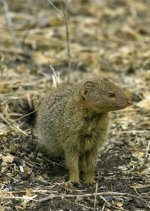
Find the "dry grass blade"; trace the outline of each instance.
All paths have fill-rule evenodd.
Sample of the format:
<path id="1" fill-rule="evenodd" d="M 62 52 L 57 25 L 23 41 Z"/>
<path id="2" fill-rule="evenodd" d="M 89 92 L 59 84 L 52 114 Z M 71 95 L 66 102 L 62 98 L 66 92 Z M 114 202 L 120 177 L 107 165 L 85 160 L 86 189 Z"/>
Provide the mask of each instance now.
<path id="1" fill-rule="evenodd" d="M 56 72 L 52 65 L 50 65 L 50 67 L 53 73 L 52 77 L 53 83 L 53 85 L 56 89 L 58 83 L 59 85 L 61 82 L 61 80 L 58 72 L 57 74 Z"/>

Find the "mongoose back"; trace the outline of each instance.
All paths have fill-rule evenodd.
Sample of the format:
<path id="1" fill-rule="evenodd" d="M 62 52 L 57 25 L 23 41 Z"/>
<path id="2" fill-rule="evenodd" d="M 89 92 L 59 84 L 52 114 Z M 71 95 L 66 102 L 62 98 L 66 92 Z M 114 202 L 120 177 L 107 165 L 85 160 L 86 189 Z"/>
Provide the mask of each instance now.
<path id="1" fill-rule="evenodd" d="M 47 93 L 39 106 L 37 113 L 34 129 L 34 134 L 39 146 L 43 148 L 45 152 L 51 156 L 64 156 L 66 165 L 69 171 L 69 180 L 74 183 L 79 183 L 80 179 L 79 176 L 81 171 L 83 174 L 84 183 L 91 184 L 94 182 L 94 176 L 99 150 L 103 144 L 107 139 L 107 135 L 109 119 L 108 113 L 111 111 L 123 109 L 131 104 L 130 100 L 121 88 L 106 78 L 93 78 L 91 79 L 70 85 L 61 85 Z"/>

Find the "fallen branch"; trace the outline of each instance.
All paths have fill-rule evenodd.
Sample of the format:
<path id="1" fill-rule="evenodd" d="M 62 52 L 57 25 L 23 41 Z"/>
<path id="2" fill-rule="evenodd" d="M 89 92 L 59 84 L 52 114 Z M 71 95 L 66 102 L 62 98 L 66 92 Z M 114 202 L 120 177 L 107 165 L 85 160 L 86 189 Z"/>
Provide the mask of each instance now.
<path id="1" fill-rule="evenodd" d="M 31 196 L 33 197 L 25 196 L 19 196 L 21 197 L 17 196 L 9 196 L 1 195 L 0 193 L 0 199 L 16 199 L 26 201 L 35 201 L 34 198 L 38 195 Z"/>
<path id="2" fill-rule="evenodd" d="M 67 198 L 74 198 L 91 197 L 102 196 L 100 197 L 105 196 L 115 196 L 130 197 L 134 199 L 136 199 L 144 203 L 148 206 L 149 209 L 150 207 L 150 202 L 143 198 L 142 197 L 141 195 L 137 196 L 133 194 L 125 193 L 113 192 L 110 191 L 106 192 L 93 193 L 83 194 L 76 194 L 78 195 L 72 194 L 60 194 L 58 195 L 52 194 L 48 196 L 37 200 L 37 199 L 34 198 L 38 196 L 37 195 L 31 196 L 33 197 L 21 196 L 23 197 L 15 196 L 9 196 L 1 195 L 0 193 L 0 199 L 16 199 L 30 201 L 34 201 L 40 203 L 48 201 L 53 199 L 60 198 L 62 199 Z"/>
<path id="3" fill-rule="evenodd" d="M 133 194 L 126 193 L 112 192 L 100 192 L 98 193 L 79 194 L 77 195 L 69 194 L 62 194 L 58 195 L 52 194 L 44 198 L 37 200 L 33 200 L 38 202 L 41 203 L 52 199 L 59 198 L 78 198 L 82 197 L 103 196 L 117 196 L 130 197 L 138 200 L 147 204 L 149 208 L 150 206 L 150 205 L 148 201 L 143 198 L 141 197 L 143 196 L 137 196 Z"/>
<path id="4" fill-rule="evenodd" d="M 106 192 L 93 193 L 83 194 L 76 194 L 78 195 L 72 194 L 60 194 L 58 195 L 52 194 L 48 196 L 38 200 L 34 198 L 38 196 L 37 195 L 31 196 L 33 197 L 21 196 L 23 197 L 15 196 L 7 196 L 0 194 L 0 199 L 14 199 L 30 201 L 34 201 L 40 203 L 48 201 L 53 199 L 60 198 L 62 199 L 67 198 L 75 198 L 86 197 L 107 196 L 115 196 L 130 197 L 138 200 L 144 203 L 148 206 L 149 209 L 150 207 L 149 201 L 145 200 L 141 195 L 137 196 L 133 194 L 125 193 L 113 192 L 110 191 Z"/>

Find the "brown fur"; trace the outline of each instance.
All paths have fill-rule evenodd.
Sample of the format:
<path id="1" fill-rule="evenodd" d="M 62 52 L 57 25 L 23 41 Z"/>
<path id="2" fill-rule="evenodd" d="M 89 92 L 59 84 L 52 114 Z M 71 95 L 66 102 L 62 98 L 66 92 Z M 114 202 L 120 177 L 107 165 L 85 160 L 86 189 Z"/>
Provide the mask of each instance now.
<path id="1" fill-rule="evenodd" d="M 64 156 L 66 165 L 69 171 L 69 180 L 73 182 L 79 182 L 79 178 L 80 172 L 83 172 L 84 182 L 91 185 L 94 181 L 94 174 L 100 148 L 107 139 L 107 135 L 109 120 L 108 112 L 125 108 L 126 107 L 131 104 L 129 99 L 121 88 L 105 78 L 96 78 L 70 85 L 61 85 L 49 92 L 41 103 L 38 110 L 34 131 L 38 144 L 51 156 Z"/>

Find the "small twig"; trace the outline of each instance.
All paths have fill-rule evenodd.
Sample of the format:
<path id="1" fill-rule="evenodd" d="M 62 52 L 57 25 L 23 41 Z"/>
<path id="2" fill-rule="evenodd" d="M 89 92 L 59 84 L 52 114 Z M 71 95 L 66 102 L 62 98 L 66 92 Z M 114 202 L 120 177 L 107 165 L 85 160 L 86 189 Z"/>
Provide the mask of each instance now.
<path id="1" fill-rule="evenodd" d="M 34 201 L 34 198 L 38 195 L 31 196 L 33 197 L 23 196 L 22 197 L 20 196 L 21 197 L 17 196 L 18 197 L 12 196 L 6 196 L 3 194 L 2 196 L 0 193 L 0 199 L 17 199 L 27 201 Z"/>
<path id="2" fill-rule="evenodd" d="M 104 203 L 101 211 L 104 211 L 105 209 L 106 204 Z"/>
<path id="3" fill-rule="evenodd" d="M 22 35 L 22 40 L 20 42 L 20 46 L 23 47 L 23 45 L 24 45 L 29 34 L 29 33 L 34 26 L 35 25 L 35 21 L 31 22 L 33 23 L 29 23 L 27 28 L 23 36 Z"/>
<path id="4" fill-rule="evenodd" d="M 68 15 L 68 11 L 67 13 L 69 3 L 71 2 L 67 0 L 66 1 L 65 6 L 63 8 L 63 15 L 64 19 L 63 17 L 64 20 L 66 35 L 67 51 L 68 62 L 67 75 L 68 79 L 67 77 L 68 83 L 70 80 L 71 64 L 71 56 L 70 41 L 70 35 L 69 30 Z"/>
<path id="5" fill-rule="evenodd" d="M 9 30 L 12 36 L 12 38 L 14 42 L 17 47 L 20 47 L 18 40 L 17 41 L 16 36 L 14 32 L 11 18 L 8 5 L 7 0 L 2 0 L 2 1 L 4 8 L 5 15 L 8 27 Z"/>
<path id="6" fill-rule="evenodd" d="M 69 201 L 69 204 L 73 206 L 73 207 L 77 205 L 78 208 L 79 206 L 80 206 L 82 210 L 90 210 L 90 207 L 85 205 L 86 204 L 82 204 L 78 202 L 73 201 Z M 68 202 L 68 200 L 66 199 L 64 199 L 67 204 Z M 77 209 L 81 210 L 79 208 Z"/>
<path id="7" fill-rule="evenodd" d="M 67 79 L 69 83 L 70 79 L 71 65 L 71 55 L 70 40 L 69 26 L 68 21 L 68 11 L 67 13 L 68 7 L 71 1 L 70 0 L 66 0 L 65 3 L 64 7 L 62 4 L 63 9 L 61 13 L 61 9 L 60 11 L 51 0 L 48 0 L 48 1 L 50 4 L 56 11 L 60 17 L 62 19 L 63 19 L 65 27 L 66 35 L 67 51 L 68 62 L 67 75 Z"/>
<path id="8" fill-rule="evenodd" d="M 18 183 L 19 181 L 16 179 L 6 174 L 3 173 L 1 174 L 11 179 L 12 180 L 13 180 Z"/>
<path id="9" fill-rule="evenodd" d="M 11 59 L 10 58 L 8 59 L 4 59 L 3 55 L 2 54 L 0 61 L 0 73 L 1 71 L 0 75 L 0 79 L 2 79 L 3 73 L 5 72 L 6 68 L 5 64 L 9 62 Z"/>
<path id="10" fill-rule="evenodd" d="M 94 200 L 94 207 L 93 211 L 97 210 L 96 209 L 97 196 L 98 195 L 95 195 Z M 95 189 L 95 193 L 97 193 L 98 189 L 98 183 L 96 183 Z"/>
<path id="11" fill-rule="evenodd" d="M 5 121 L 7 123 L 10 128 L 14 130 L 18 133 L 19 132 L 20 134 L 20 131 L 23 135 L 27 136 L 29 135 L 14 124 L 15 123 L 11 124 L 2 114 L 1 112 L 0 117 L 1 119 L 2 117 L 3 121 Z"/>
<path id="12" fill-rule="evenodd" d="M 16 156 L 14 157 L 20 160 L 21 161 L 26 163 L 24 164 L 29 164 L 27 165 L 33 168 L 34 165 L 35 167 L 35 162 L 33 163 L 32 161 L 28 161 L 27 159 L 18 158 L 20 157 Z"/>
<path id="13" fill-rule="evenodd" d="M 110 207 L 110 203 L 102 196 L 99 197 L 105 202 L 105 206 L 107 204 L 108 207 Z"/>
<path id="14" fill-rule="evenodd" d="M 50 4 L 56 11 L 61 17 L 62 19 L 63 15 L 62 12 L 59 10 L 51 0 L 48 0 L 48 1 Z"/>
<path id="15" fill-rule="evenodd" d="M 7 191 L 7 194 L 25 194 L 26 192 L 26 188 L 25 190 L 21 190 L 11 191 Z M 36 189 L 31 191 L 33 192 L 31 193 L 38 193 L 42 194 L 50 192 L 48 191 L 50 190 Z M 52 191 L 55 193 L 57 193 L 57 191 Z M 53 187 L 54 187 L 54 186 L 53 185 Z"/>
<path id="16" fill-rule="evenodd" d="M 119 131 L 114 133 L 117 134 L 131 134 L 136 135 L 137 133 L 140 134 L 149 134 L 149 131 L 147 130 L 131 130 L 129 131 Z"/>
<path id="17" fill-rule="evenodd" d="M 59 166 L 63 168 L 65 168 L 65 166 L 56 162 L 53 161 L 44 157 L 44 161 L 45 160 L 50 163 L 54 165 Z"/>
<path id="18" fill-rule="evenodd" d="M 148 141 L 148 145 L 146 151 L 145 157 L 147 158 L 149 155 L 150 143 L 150 141 Z"/>
<path id="19" fill-rule="evenodd" d="M 14 122 L 15 122 L 30 115 L 36 112 L 38 110 L 34 110 L 34 111 L 28 113 L 14 120 Z"/>

